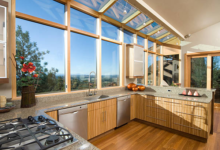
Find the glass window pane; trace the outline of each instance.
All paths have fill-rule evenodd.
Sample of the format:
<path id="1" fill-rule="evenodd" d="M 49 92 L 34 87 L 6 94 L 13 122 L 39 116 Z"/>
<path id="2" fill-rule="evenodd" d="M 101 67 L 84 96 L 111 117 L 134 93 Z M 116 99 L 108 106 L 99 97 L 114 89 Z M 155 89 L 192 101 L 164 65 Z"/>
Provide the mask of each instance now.
<path id="1" fill-rule="evenodd" d="M 119 40 L 120 29 L 117 27 L 113 25 L 106 22 L 102 21 L 102 36 L 116 40 Z"/>
<path id="2" fill-rule="evenodd" d="M 153 80 L 154 82 L 153 75 L 153 64 L 154 66 L 153 61 L 153 56 L 155 55 L 148 53 L 148 85 L 153 85 Z"/>
<path id="3" fill-rule="evenodd" d="M 160 71 L 161 73 L 160 64 L 161 60 L 161 56 L 158 56 L 157 54 L 156 59 L 156 86 L 160 86 L 160 73 L 161 75 Z"/>
<path id="4" fill-rule="evenodd" d="M 148 34 L 157 29 L 161 27 L 160 25 L 159 25 L 155 22 L 152 23 L 143 29 L 139 31 L 145 34 Z"/>
<path id="5" fill-rule="evenodd" d="M 6 42 L 6 22 L 7 24 L 6 17 L 6 8 L 2 6 L 0 6 L 0 40 L 1 44 L 3 41 Z"/>
<path id="6" fill-rule="evenodd" d="M 65 7 L 64 5 L 53 0 L 16 0 L 16 11 L 33 16 L 47 20 L 55 22 L 60 24 L 64 24 L 65 22 Z"/>
<path id="7" fill-rule="evenodd" d="M 163 57 L 163 79 L 167 84 L 171 86 L 172 85 L 174 84 L 172 83 L 179 83 L 179 55 L 167 55 Z"/>
<path id="8" fill-rule="evenodd" d="M 36 23 L 16 18 L 16 54 L 20 59 L 20 56 L 24 56 L 25 60 L 33 62 L 36 67 L 36 71 L 42 70 L 44 72 L 39 74 L 39 86 L 36 91 L 37 94 L 41 94 L 57 92 L 65 92 L 65 62 L 64 58 L 65 58 L 64 34 L 64 30 L 59 29 Z M 21 74 L 21 69 L 17 69 L 17 95 L 20 96 L 21 88 L 23 84 L 19 77 Z"/>
<path id="9" fill-rule="evenodd" d="M 75 33 L 71 33 L 71 90 L 80 90 L 87 89 L 89 88 L 89 84 L 88 81 L 90 72 L 92 71 L 96 72 L 96 39 L 91 37 Z M 91 82 L 90 86 L 91 88 L 95 88 L 97 84 L 96 78 L 96 74 L 95 76 L 94 73 L 91 76 Z M 86 45 L 85 43 L 86 40 Z"/>
<path id="10" fill-rule="evenodd" d="M 130 32 L 126 30 L 124 30 L 124 43 L 129 44 L 134 43 L 134 40 L 133 33 Z"/>
<path id="11" fill-rule="evenodd" d="M 169 35 L 159 40 L 160 42 L 164 42 L 174 37 L 176 37 L 172 34 Z"/>
<path id="12" fill-rule="evenodd" d="M 157 32 L 154 34 L 149 37 L 151 37 L 155 39 L 160 37 L 168 33 L 168 31 L 164 29 L 162 29 L 162 30 Z"/>
<path id="13" fill-rule="evenodd" d="M 7 69 L 6 65 L 5 61 L 6 63 L 6 50 L 5 52 L 6 48 L 6 44 L 4 43 L 0 43 L 0 78 L 6 78 Z"/>
<path id="14" fill-rule="evenodd" d="M 105 14 L 105 15 L 114 19 L 120 22 L 122 22 L 128 18 L 130 16 L 139 11 L 130 5 L 130 4 L 123 0 L 119 0 L 103 14 Z"/>
<path id="15" fill-rule="evenodd" d="M 156 53 L 162 54 L 161 53 L 161 45 L 157 44 L 156 45 Z"/>
<path id="16" fill-rule="evenodd" d="M 71 1 L 76 1 L 88 7 L 97 11 L 101 10 L 110 0 L 73 0 Z"/>
<path id="17" fill-rule="evenodd" d="M 145 46 L 145 39 L 139 36 L 137 36 L 137 44 L 140 45 Z"/>
<path id="18" fill-rule="evenodd" d="M 148 49 L 149 51 L 153 51 L 153 48 L 154 42 L 153 42 L 149 40 L 148 41 Z"/>
<path id="19" fill-rule="evenodd" d="M 206 88 L 207 84 L 206 85 L 207 77 L 207 57 L 203 57 L 205 58 L 192 58 L 191 61 L 191 87 Z"/>
<path id="20" fill-rule="evenodd" d="M 120 45 L 105 41 L 102 41 L 102 87 L 106 87 L 119 86 L 119 78 L 120 80 L 119 71 L 120 71 L 119 68 L 120 67 L 119 60 L 119 46 Z"/>
<path id="21" fill-rule="evenodd" d="M 212 88 L 216 89 L 215 96 L 215 103 L 220 103 L 220 56 L 214 56 L 212 60 Z"/>
<path id="22" fill-rule="evenodd" d="M 71 27 L 72 27 L 82 30 L 96 34 L 96 24 L 97 20 L 96 18 L 91 16 L 79 11 L 72 8 L 71 9 Z"/>
<path id="23" fill-rule="evenodd" d="M 139 15 L 132 20 L 125 25 L 127 25 L 135 29 L 137 29 L 144 25 L 144 23 L 146 23 L 151 20 L 151 19 L 147 17 L 147 16 L 142 13 L 142 14 Z"/>

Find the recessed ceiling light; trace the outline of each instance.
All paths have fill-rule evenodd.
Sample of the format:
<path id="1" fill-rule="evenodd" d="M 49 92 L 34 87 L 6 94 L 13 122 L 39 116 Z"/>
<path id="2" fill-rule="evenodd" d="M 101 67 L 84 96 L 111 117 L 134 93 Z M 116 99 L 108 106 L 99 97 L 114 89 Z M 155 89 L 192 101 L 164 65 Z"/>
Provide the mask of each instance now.
<path id="1" fill-rule="evenodd" d="M 169 39 L 169 37 L 166 38 Z"/>
<path id="2" fill-rule="evenodd" d="M 145 21 L 143 24 L 144 25 L 146 25 Z"/>
<path id="3" fill-rule="evenodd" d="M 161 31 L 156 32 L 159 34 L 160 32 Z"/>
<path id="4" fill-rule="evenodd" d="M 124 10 L 123 14 L 127 14 L 127 12 L 128 11 Z"/>

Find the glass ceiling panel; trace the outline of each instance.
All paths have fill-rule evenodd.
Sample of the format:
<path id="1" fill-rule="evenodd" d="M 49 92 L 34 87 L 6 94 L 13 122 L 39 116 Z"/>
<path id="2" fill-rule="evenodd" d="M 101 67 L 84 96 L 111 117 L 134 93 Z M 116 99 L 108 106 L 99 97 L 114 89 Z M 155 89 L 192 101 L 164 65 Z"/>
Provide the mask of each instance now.
<path id="1" fill-rule="evenodd" d="M 156 33 L 150 36 L 151 37 L 155 39 L 167 33 L 168 33 L 168 31 L 164 29 L 160 30 L 162 31 L 159 31 Z"/>
<path id="2" fill-rule="evenodd" d="M 135 29 L 136 29 L 141 26 L 145 23 L 149 21 L 150 20 L 152 20 L 146 16 L 147 15 L 141 14 L 139 15 L 132 20 L 125 25 L 127 25 Z"/>
<path id="3" fill-rule="evenodd" d="M 133 14 L 138 11 L 138 10 L 133 7 L 129 4 L 123 0 L 119 0 L 103 14 L 105 14 L 105 15 L 114 19 L 120 22 L 122 22 Z"/>
<path id="4" fill-rule="evenodd" d="M 153 22 L 153 23 L 144 28 L 145 29 L 143 29 L 139 31 L 145 34 L 148 34 L 153 31 L 159 28 L 160 28 L 160 24 L 159 26 L 156 22 Z"/>
<path id="5" fill-rule="evenodd" d="M 110 0 L 74 0 L 88 7 L 97 11 L 98 11 L 104 7 L 106 3 L 107 4 Z"/>
<path id="6" fill-rule="evenodd" d="M 169 35 L 159 40 L 161 42 L 167 41 L 168 40 L 174 37 L 174 35 L 172 34 Z"/>

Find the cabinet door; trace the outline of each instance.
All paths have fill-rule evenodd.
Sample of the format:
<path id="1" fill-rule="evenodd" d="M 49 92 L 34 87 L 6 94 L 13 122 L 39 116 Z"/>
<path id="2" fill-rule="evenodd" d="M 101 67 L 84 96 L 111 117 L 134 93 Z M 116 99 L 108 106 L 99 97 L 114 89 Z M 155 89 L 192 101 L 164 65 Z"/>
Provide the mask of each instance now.
<path id="1" fill-rule="evenodd" d="M 117 120 L 116 109 L 117 109 L 116 105 L 113 105 L 109 107 L 106 107 L 105 119 L 104 119 L 106 122 L 106 131 L 110 130 L 116 127 L 116 118 Z"/>
<path id="2" fill-rule="evenodd" d="M 100 124 L 101 120 L 102 122 L 101 109 L 95 109 L 97 110 L 89 111 L 88 114 L 88 139 L 90 139 L 100 134 L 101 134 L 101 122 Z"/>
<path id="3" fill-rule="evenodd" d="M 131 95 L 131 103 L 130 107 L 131 105 L 130 114 L 130 120 L 132 120 L 136 118 L 136 108 L 135 110 L 136 104 L 136 95 Z"/>
<path id="4" fill-rule="evenodd" d="M 145 120 L 145 97 L 140 95 L 137 95 L 137 97 L 135 101 L 136 103 L 136 116 L 138 119 Z"/>
<path id="5" fill-rule="evenodd" d="M 58 115 L 57 111 L 49 111 L 51 112 L 46 112 L 47 116 L 48 115 L 55 120 L 58 121 Z"/>

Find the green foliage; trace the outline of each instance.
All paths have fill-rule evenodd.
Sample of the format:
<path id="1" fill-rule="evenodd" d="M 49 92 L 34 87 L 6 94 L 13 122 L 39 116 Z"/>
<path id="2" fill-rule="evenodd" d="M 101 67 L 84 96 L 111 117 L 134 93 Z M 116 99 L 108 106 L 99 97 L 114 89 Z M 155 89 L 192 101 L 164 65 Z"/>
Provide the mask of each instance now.
<path id="1" fill-rule="evenodd" d="M 21 95 L 21 92 L 22 86 L 27 86 L 31 83 L 35 85 L 36 87 L 36 93 L 45 93 L 61 91 L 65 91 L 65 81 L 64 76 L 59 76 L 55 75 L 59 72 L 59 70 L 55 68 L 51 68 L 51 69 L 47 68 L 48 62 L 41 62 L 44 60 L 44 56 L 50 53 L 50 51 L 49 50 L 43 51 L 41 51 L 38 47 L 36 42 L 31 42 L 30 40 L 30 36 L 28 31 L 24 32 L 21 26 L 17 26 L 16 35 L 16 54 L 15 59 L 17 62 L 16 70 L 17 80 L 17 96 Z M 34 73 L 39 74 L 39 79 L 38 81 L 34 80 L 33 76 L 29 74 L 25 73 L 24 74 L 21 70 L 23 66 L 22 66 L 24 63 L 27 64 L 31 61 L 36 67 L 36 69 Z M 19 56 L 22 56 L 26 59 L 22 60 Z"/>

